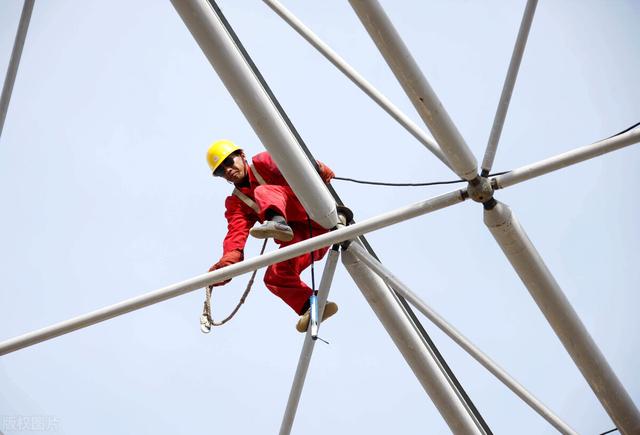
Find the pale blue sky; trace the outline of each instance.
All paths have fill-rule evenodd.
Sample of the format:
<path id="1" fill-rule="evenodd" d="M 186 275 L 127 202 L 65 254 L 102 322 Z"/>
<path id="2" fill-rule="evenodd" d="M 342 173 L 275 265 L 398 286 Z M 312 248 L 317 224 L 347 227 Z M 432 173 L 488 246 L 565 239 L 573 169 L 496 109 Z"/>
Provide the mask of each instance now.
<path id="1" fill-rule="evenodd" d="M 199 274 L 218 259 L 226 227 L 221 208 L 231 186 L 211 179 L 204 157 L 208 143 L 222 137 L 234 140 L 252 154 L 263 151 L 257 139 L 168 0 L 90 2 L 38 0 L 35 8 L 0 146 L 0 256 L 3 284 L 0 294 L 0 341 Z M 59 434 L 277 433 L 303 338 L 294 328 L 296 315 L 259 282 L 233 322 L 204 336 L 199 330 L 202 290 L 0 358 L 0 417 L 45 416 L 56 419 Z M 595 434 L 614 427 L 484 226 L 480 205 L 469 202 L 371 234 L 368 238 L 383 262 L 432 306 L 580 433 Z M 497 193 L 496 198 L 510 205 L 635 402 L 640 404 L 640 319 L 640 271 L 638 267 L 640 155 L 637 145 Z M 494 167 L 505 171 L 607 137 L 640 120 L 640 29 L 640 2 L 594 0 L 539 3 Z M 341 176 L 388 181 L 452 180 L 453 174 L 259 1 L 222 1 L 220 5 L 313 153 Z M 324 326 L 322 335 L 331 345 L 317 345 L 293 431 L 298 434 L 355 433 L 445 434 L 447 427 L 353 283 L 339 265 L 331 296 L 342 310 Z M 381 2 L 477 158 L 481 161 L 525 2 L 493 1 Z M 287 6 L 416 122 L 421 122 L 347 2 L 286 2 Z M 546 423 L 425 319 L 423 323 L 496 435 L 556 433 Z M 399 189 L 333 183 L 359 220 L 447 191 L 450 187 Z M 0 71 L 5 72 L 23 1 L 0 1 Z M 214 315 L 220 317 L 234 306 L 248 279 L 242 276 L 214 294 Z M 250 240 L 246 256 L 256 256 L 260 243 Z"/>

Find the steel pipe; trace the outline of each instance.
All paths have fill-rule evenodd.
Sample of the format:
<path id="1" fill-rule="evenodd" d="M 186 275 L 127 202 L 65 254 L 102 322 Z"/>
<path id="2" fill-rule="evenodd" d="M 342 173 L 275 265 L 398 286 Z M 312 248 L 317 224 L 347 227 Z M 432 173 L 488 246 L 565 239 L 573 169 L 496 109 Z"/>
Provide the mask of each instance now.
<path id="1" fill-rule="evenodd" d="M 316 49 L 339 70 L 346 76 L 367 95 L 401 125 L 412 135 L 446 165 L 450 167 L 445 155 L 435 141 L 422 130 L 407 116 L 385 96 L 380 92 L 340 56 L 324 42 L 310 29 L 292 13 L 287 9 L 278 0 L 263 0 L 268 6 Z"/>
<path id="2" fill-rule="evenodd" d="M 365 264 L 397 292 L 408 301 L 470 355 L 497 378 L 536 412 L 553 426 L 561 433 L 569 435 L 578 434 L 564 422 L 502 368 L 434 310 L 421 299 L 387 268 L 358 245 L 350 247 L 350 252 Z"/>
<path id="3" fill-rule="evenodd" d="M 462 400 L 456 393 L 443 371 L 425 345 L 422 338 L 418 333 L 397 299 L 395 294 L 385 285 L 384 281 L 371 271 L 352 251 L 358 243 L 354 241 L 342 254 L 342 261 L 345 267 L 395 344 L 453 433 L 458 434 L 484 434 L 480 426 Z"/>
<path id="4" fill-rule="evenodd" d="M 311 328 L 309 328 L 306 334 L 296 370 L 293 382 L 289 395 L 279 434 L 284 435 L 290 434 L 292 428 L 311 358 L 315 343 L 311 336 Z M 318 290 L 318 308 L 319 314 L 323 312 L 335 271 L 339 255 L 338 249 L 331 249 L 328 254 L 320 284 Z"/>
<path id="5" fill-rule="evenodd" d="M 292 132 L 280 115 L 276 107 L 225 25 L 225 21 L 212 0 L 172 0 L 173 5 L 250 124 L 264 146 L 270 153 L 285 178 L 312 219 L 327 229 L 333 228 L 338 222 L 335 202 L 316 170 L 303 151 Z"/>
<path id="6" fill-rule="evenodd" d="M 460 177 L 470 181 L 477 177 L 477 161 L 425 77 L 416 63 L 411 54 L 377 0 L 349 0 L 351 5 L 408 96 L 421 117 L 428 127 L 454 170 Z"/>
<path id="7" fill-rule="evenodd" d="M 491 171 L 494 161 L 497 147 L 501 134 L 521 62 L 537 4 L 537 0 L 528 0 L 525 9 L 515 44 L 495 116 L 482 164 L 482 175 L 487 176 Z"/>
<path id="8" fill-rule="evenodd" d="M 15 81 L 30 21 L 35 0 L 25 0 L 23 6 L 13 47 L 3 86 L 2 93 L 0 99 L 0 137 L 1 137 Z"/>
<path id="9" fill-rule="evenodd" d="M 548 173 L 619 149 L 640 142 L 640 128 L 635 128 L 629 131 L 598 142 L 575 149 L 513 170 L 505 174 L 493 178 L 492 183 L 494 189 L 499 189 L 508 187 L 513 185 Z"/>
<path id="10" fill-rule="evenodd" d="M 451 192 L 423 201 L 344 227 L 232 265 L 138 296 L 68 320 L 0 342 L 0 356 L 109 319 L 158 303 L 207 286 L 211 284 L 229 279 L 275 263 L 283 261 L 317 249 L 352 239 L 360 235 L 456 204 L 465 200 L 465 194 L 463 190 Z"/>
<path id="11" fill-rule="evenodd" d="M 611 418 L 623 434 L 640 434 L 640 413 L 620 381 L 595 343 L 518 221 L 507 205 L 498 202 L 493 208 L 484 211 L 484 221 L 516 272 L 527 288 L 554 331 Z"/>

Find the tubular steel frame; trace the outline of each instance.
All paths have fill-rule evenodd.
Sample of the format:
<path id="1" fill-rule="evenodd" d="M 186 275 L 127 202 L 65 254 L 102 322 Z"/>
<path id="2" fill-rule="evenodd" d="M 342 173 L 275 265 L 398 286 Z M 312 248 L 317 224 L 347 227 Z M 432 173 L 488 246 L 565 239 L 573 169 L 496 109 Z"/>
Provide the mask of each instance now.
<path id="1" fill-rule="evenodd" d="M 257 257 L 16 337 L 0 342 L 0 356 L 186 293 L 332 244 L 319 292 L 320 306 L 324 305 L 337 259 L 337 243 L 353 241 L 343 247 L 343 262 L 451 429 L 455 433 L 491 433 L 486 425 L 452 387 L 445 370 L 417 345 L 406 345 L 423 339 L 387 284 L 396 290 L 559 431 L 568 434 L 576 433 L 414 294 L 405 285 L 353 240 L 363 234 L 462 202 L 471 197 L 484 205 L 485 223 L 609 415 L 623 435 L 640 432 L 640 413 L 573 309 L 510 209 L 492 198 L 495 191 L 639 142 L 640 128 L 525 166 L 487 180 L 494 158 L 538 0 L 528 0 L 520 27 L 479 175 L 476 160 L 377 0 L 350 0 L 351 5 L 435 138 L 435 142 L 276 0 L 262 0 L 269 6 L 444 163 L 469 182 L 469 188 L 454 191 L 345 227 L 339 224 L 334 204 L 296 137 L 274 109 L 242 58 L 233 53 L 233 48 L 226 38 L 224 28 L 211 19 L 208 0 L 171 0 L 267 149 L 271 152 L 289 183 L 314 219 L 333 231 Z M 25 0 L 11 61 L 4 84 L 0 117 L 1 133 L 34 1 Z M 313 342 L 307 333 L 280 433 L 290 433 L 313 349 Z M 482 182 L 489 186 L 489 198 L 477 199 L 471 190 Z"/>

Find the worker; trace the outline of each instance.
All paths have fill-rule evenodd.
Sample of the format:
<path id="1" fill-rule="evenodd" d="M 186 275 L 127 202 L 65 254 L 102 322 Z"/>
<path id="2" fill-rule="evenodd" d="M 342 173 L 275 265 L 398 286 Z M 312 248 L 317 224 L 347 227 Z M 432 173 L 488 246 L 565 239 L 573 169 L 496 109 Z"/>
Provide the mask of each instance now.
<path id="1" fill-rule="evenodd" d="M 208 271 L 212 271 L 244 260 L 244 248 L 249 234 L 258 239 L 273 238 L 281 248 L 328 231 L 309 218 L 305 210 L 272 159 L 268 152 L 262 152 L 254 156 L 250 165 L 243 150 L 232 142 L 227 140 L 220 140 L 210 146 L 207 153 L 207 161 L 214 177 L 222 178 L 235 186 L 232 194 L 225 199 L 225 214 L 228 224 L 228 230 L 223 242 L 223 255 Z M 307 253 L 288 260 L 270 265 L 267 269 L 264 278 L 265 285 L 274 294 L 279 297 L 299 315 L 296 328 L 300 332 L 306 332 L 310 321 L 310 297 L 314 291 L 300 279 L 300 273 L 312 263 L 312 255 Z M 335 175 L 331 169 L 318 161 L 319 173 L 324 182 L 328 183 Z M 322 321 L 327 319 L 338 311 L 337 303 L 328 301 L 325 305 Z M 313 260 L 319 260 L 326 254 L 328 247 L 314 251 Z M 214 286 L 225 285 L 229 280 L 214 284 Z"/>

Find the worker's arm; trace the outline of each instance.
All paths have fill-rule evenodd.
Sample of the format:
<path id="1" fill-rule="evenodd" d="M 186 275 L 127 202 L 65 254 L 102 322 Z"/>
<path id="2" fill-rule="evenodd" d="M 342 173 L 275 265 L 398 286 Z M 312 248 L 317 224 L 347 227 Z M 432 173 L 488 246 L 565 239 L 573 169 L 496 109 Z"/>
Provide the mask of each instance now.
<path id="1" fill-rule="evenodd" d="M 210 267 L 209 272 L 238 262 L 244 260 L 244 255 L 243 251 L 251 228 L 258 219 L 254 212 L 237 198 L 234 196 L 229 196 L 225 202 L 225 217 L 228 223 L 228 228 L 227 233 L 223 242 L 223 254 L 219 261 Z M 229 280 L 220 283 L 214 284 L 216 286 L 223 285 L 229 282 Z"/>
<path id="2" fill-rule="evenodd" d="M 326 165 L 320 161 L 317 161 L 318 165 L 318 172 L 325 183 L 329 183 L 331 179 L 335 177 L 335 173 Z"/>
<path id="3" fill-rule="evenodd" d="M 253 157 L 252 161 L 256 169 L 262 176 L 266 180 L 267 184 L 284 185 L 288 185 L 269 153 L 265 152 L 262 152 Z M 318 172 L 325 183 L 329 183 L 330 180 L 335 177 L 334 172 L 326 165 L 320 161 L 317 161 Z"/>

